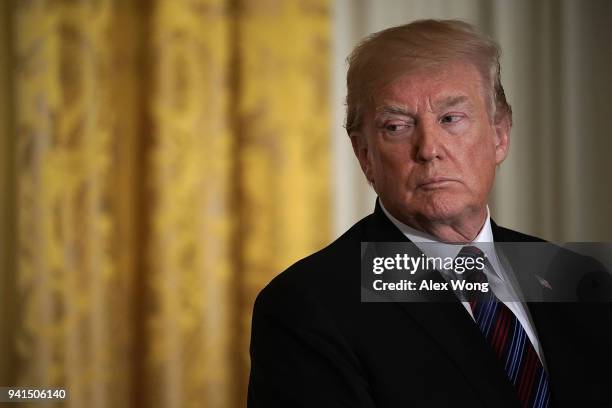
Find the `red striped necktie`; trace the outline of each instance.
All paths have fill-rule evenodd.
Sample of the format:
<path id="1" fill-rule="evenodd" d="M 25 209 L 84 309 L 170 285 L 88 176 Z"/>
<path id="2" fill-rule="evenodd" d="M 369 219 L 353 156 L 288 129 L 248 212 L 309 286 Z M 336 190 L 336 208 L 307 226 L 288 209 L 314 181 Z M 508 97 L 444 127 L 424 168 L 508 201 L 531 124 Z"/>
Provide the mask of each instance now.
<path id="1" fill-rule="evenodd" d="M 469 302 L 475 321 L 489 344 L 504 366 L 508 378 L 517 391 L 519 399 L 524 408 L 548 408 L 550 403 L 550 394 L 548 376 L 524 328 L 514 313 L 490 291 L 484 293 L 480 292 L 478 296 L 470 298 Z M 467 258 L 486 257 L 479 248 L 472 246 L 464 246 L 457 257 Z M 464 274 L 464 280 L 475 283 L 482 283 L 487 282 L 486 276 L 482 270 L 473 270 Z M 485 266 L 491 268 L 490 264 L 485 260 Z"/>

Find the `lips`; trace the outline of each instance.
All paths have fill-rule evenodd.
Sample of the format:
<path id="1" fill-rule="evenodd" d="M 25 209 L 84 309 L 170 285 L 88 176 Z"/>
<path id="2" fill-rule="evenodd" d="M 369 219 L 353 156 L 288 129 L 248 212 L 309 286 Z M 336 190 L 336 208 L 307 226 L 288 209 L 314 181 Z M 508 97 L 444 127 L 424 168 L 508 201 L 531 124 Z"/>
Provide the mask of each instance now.
<path id="1" fill-rule="evenodd" d="M 423 180 L 417 184 L 417 188 L 430 189 L 443 188 L 453 183 L 458 182 L 458 180 L 453 178 L 445 177 L 434 177 Z"/>

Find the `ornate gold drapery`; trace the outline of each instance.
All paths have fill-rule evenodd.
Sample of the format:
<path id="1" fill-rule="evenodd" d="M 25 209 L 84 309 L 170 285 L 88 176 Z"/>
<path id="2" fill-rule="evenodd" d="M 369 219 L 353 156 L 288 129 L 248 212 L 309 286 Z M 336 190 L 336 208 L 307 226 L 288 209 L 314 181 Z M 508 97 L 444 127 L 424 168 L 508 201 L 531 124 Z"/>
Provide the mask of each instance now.
<path id="1" fill-rule="evenodd" d="M 2 66 L 15 90 L 4 95 L 14 109 L 13 125 L 3 127 L 2 140 L 9 171 L 0 186 L 14 204 L 2 207 L 3 222 L 16 214 L 14 249 L 0 260 L 14 267 L 3 270 L 4 310 L 14 310 L 16 319 L 3 319 L 3 343 L 12 351 L 0 373 L 6 385 L 64 386 L 70 392 L 68 407 L 219 407 L 244 406 L 248 368 L 248 344 L 251 309 L 256 293 L 281 269 L 324 244 L 329 237 L 327 67 L 329 7 L 326 0 L 251 1 L 176 0 L 136 1 L 91 0 L 87 1 L 16 1 L 0 10 L 12 28 L 6 37 Z M 14 239 L 9 223 L 2 222 L 3 239 Z"/>

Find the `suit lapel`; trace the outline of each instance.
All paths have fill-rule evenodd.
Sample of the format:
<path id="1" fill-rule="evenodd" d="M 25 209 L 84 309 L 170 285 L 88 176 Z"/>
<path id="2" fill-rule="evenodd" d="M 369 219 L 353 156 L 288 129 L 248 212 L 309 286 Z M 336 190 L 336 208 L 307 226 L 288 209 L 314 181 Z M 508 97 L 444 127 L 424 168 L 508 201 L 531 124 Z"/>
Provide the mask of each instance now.
<path id="1" fill-rule="evenodd" d="M 519 403 L 516 393 L 512 386 L 508 381 L 503 367 L 486 342 L 478 328 L 461 303 L 451 294 L 445 294 L 455 299 L 445 299 L 441 302 L 400 302 L 394 303 L 399 307 L 423 328 L 430 335 L 432 339 L 464 375 L 467 380 L 473 387 L 474 392 L 480 396 L 487 406 L 502 407 L 517 407 Z M 386 217 L 377 200 L 375 212 L 366 225 L 365 240 L 371 242 L 410 242 L 402 232 Z M 443 280 L 437 272 L 435 279 Z"/>
<path id="2" fill-rule="evenodd" d="M 580 405 L 588 406 L 589 392 L 579 392 L 585 385 L 581 383 L 581 378 L 575 374 L 587 372 L 588 368 L 575 349 L 579 342 L 567 334 L 569 318 L 564 314 L 569 311 L 568 304 L 538 301 L 540 302 L 525 302 L 533 323 L 535 331 L 541 346 L 550 383 L 552 402 L 564 401 L 569 404 L 573 401 L 580 401 Z M 511 265 L 523 291 L 529 291 L 541 286 L 534 274 L 533 268 L 526 268 L 529 272 L 522 271 L 520 266 L 525 261 L 516 261 L 521 259 L 520 254 L 514 252 L 519 249 L 510 246 L 504 246 L 505 257 Z M 492 221 L 493 236 L 496 242 L 531 242 L 519 235 L 498 226 Z M 538 295 L 532 292 L 530 298 L 541 298 L 542 294 Z"/>

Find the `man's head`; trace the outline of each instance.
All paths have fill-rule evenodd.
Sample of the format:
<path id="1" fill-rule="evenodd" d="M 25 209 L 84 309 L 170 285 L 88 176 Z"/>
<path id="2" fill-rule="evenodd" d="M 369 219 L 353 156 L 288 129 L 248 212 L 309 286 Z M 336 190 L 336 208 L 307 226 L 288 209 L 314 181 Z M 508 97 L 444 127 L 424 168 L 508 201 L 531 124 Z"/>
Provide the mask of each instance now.
<path id="1" fill-rule="evenodd" d="M 499 49 L 494 42 L 465 23 L 454 21 L 435 21 L 427 20 L 385 30 L 370 36 L 355 49 L 349 59 L 346 127 L 362 169 L 386 208 L 396 217 L 407 224 L 428 229 L 426 224 L 453 225 L 462 228 L 460 224 L 484 218 L 488 193 L 492 186 L 496 167 L 507 156 L 509 131 L 511 126 L 511 110 L 505 98 L 499 75 Z"/>

